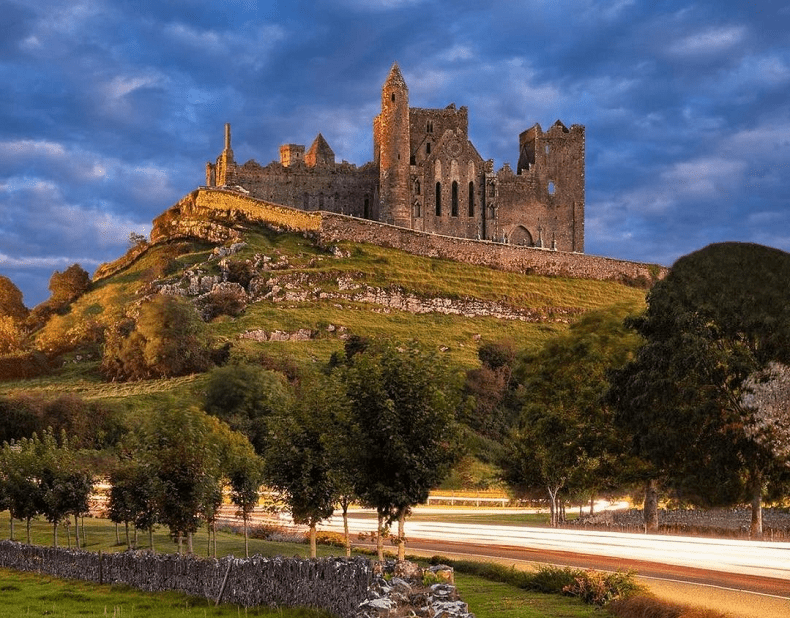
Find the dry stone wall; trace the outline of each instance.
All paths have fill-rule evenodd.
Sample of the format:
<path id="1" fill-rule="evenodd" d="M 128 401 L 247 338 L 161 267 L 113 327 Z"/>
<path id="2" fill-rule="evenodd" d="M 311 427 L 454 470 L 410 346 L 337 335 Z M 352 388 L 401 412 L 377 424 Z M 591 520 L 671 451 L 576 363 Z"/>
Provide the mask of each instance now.
<path id="1" fill-rule="evenodd" d="M 373 576 L 369 561 L 363 558 L 306 560 L 295 558 L 266 558 L 257 556 L 247 559 L 237 559 L 231 556 L 217 560 L 174 555 L 126 552 L 106 554 L 77 550 L 26 545 L 11 541 L 0 541 L 0 566 L 21 571 L 36 572 L 68 579 L 76 579 L 101 583 L 122 583 L 147 591 L 177 590 L 190 595 L 247 607 L 260 606 L 285 606 L 322 608 L 344 618 L 357 615 L 358 607 L 368 596 L 368 588 Z"/>

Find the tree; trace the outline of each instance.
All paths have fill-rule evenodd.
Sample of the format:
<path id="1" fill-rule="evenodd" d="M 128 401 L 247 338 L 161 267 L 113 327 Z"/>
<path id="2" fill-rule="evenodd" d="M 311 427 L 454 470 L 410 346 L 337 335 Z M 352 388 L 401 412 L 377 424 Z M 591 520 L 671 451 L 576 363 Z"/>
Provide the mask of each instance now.
<path id="1" fill-rule="evenodd" d="M 264 453 L 268 433 L 267 424 L 268 419 L 287 410 L 291 403 L 292 395 L 288 385 L 282 374 L 267 370 L 258 365 L 240 363 L 214 369 L 210 372 L 205 392 L 204 410 L 226 422 L 233 429 L 242 433 L 248 438 L 259 455 Z"/>
<path id="2" fill-rule="evenodd" d="M 308 525 L 310 532 L 311 557 L 316 557 L 316 527 L 319 522 L 331 516 L 339 494 L 332 471 L 333 459 L 325 437 L 327 426 L 327 408 L 323 405 L 321 392 L 309 379 L 302 382 L 300 396 L 296 397 L 291 412 L 272 418 L 270 439 L 265 454 L 264 475 L 266 482 L 281 493 L 290 510 L 295 523 Z"/>
<path id="3" fill-rule="evenodd" d="M 746 431 L 751 415 L 742 398 L 745 380 L 774 361 L 787 364 L 790 360 L 790 253 L 747 243 L 723 243 L 710 246 L 677 260 L 666 278 L 656 284 L 649 294 L 646 313 L 628 322 L 645 340 L 635 359 L 613 375 L 609 399 L 633 438 L 633 450 L 652 465 L 654 478 L 663 478 L 686 499 L 704 505 L 729 504 L 746 499 L 752 503 L 752 535 L 761 536 L 761 499 L 778 471 L 773 453 Z"/>
<path id="4" fill-rule="evenodd" d="M 29 311 L 25 306 L 23 302 L 23 294 L 11 280 L 4 276 L 0 275 L 0 316 L 11 318 L 15 323 L 23 321 L 27 316 Z"/>
<path id="5" fill-rule="evenodd" d="M 153 529 L 158 521 L 157 498 L 157 485 L 150 461 L 146 461 L 145 454 L 136 448 L 129 452 L 124 452 L 114 466 L 110 474 L 110 488 L 108 508 L 108 518 L 116 524 L 124 523 L 127 548 L 137 548 L 137 530 L 148 531 L 150 550 L 155 551 L 153 540 Z M 134 525 L 134 543 L 129 538 L 129 523 Z"/>
<path id="6" fill-rule="evenodd" d="M 192 305 L 187 301 L 178 297 L 158 295 L 140 305 L 137 319 L 127 318 L 118 323 L 107 333 L 102 368 L 106 376 L 112 379 L 129 380 L 177 376 L 204 371 L 210 367 L 210 354 L 208 338 L 203 324 Z"/>
<path id="7" fill-rule="evenodd" d="M 78 264 L 74 264 L 63 272 L 55 271 L 51 277 L 48 286 L 51 293 L 50 301 L 56 304 L 67 304 L 72 302 L 78 298 L 88 290 L 91 282 L 89 274 Z"/>
<path id="8" fill-rule="evenodd" d="M 43 449 L 41 441 L 35 433 L 31 438 L 24 438 L 18 441 L 4 442 L 2 449 L 2 470 L 4 471 L 6 495 L 11 517 L 26 522 L 26 543 L 31 544 L 30 524 L 32 519 L 44 512 L 44 491 L 39 482 Z"/>
<path id="9" fill-rule="evenodd" d="M 523 402 L 518 426 L 512 433 L 501 465 L 508 484 L 522 491 L 544 488 L 550 499 L 552 525 L 557 525 L 560 513 L 558 497 L 561 490 L 575 492 L 592 500 L 599 490 L 613 487 L 622 476 L 623 469 L 628 467 L 622 446 L 623 436 L 614 422 L 612 411 L 602 402 L 609 386 L 606 374 L 612 369 L 623 366 L 632 356 L 640 340 L 623 326 L 623 316 L 628 312 L 628 307 L 616 307 L 587 314 L 569 328 L 568 332 L 552 338 L 536 353 L 521 356 L 514 370 L 514 377 L 521 387 Z"/>
<path id="10" fill-rule="evenodd" d="M 0 315 L 0 355 L 15 352 L 22 348 L 24 340 L 24 335 L 19 328 L 17 322 L 13 317 L 5 315 Z"/>
<path id="11" fill-rule="evenodd" d="M 399 347 L 386 343 L 371 343 L 347 358 L 347 364 L 342 374 L 348 399 L 353 443 L 356 447 L 353 460 L 356 493 L 365 504 L 376 508 L 379 520 L 378 548 L 379 558 L 383 559 L 383 525 L 398 521 L 398 558 L 403 560 L 405 548 L 404 521 L 411 507 L 426 501 L 430 490 L 444 478 L 460 454 L 459 434 L 455 414 L 458 403 L 457 376 L 451 376 L 435 356 L 425 352 L 415 344 Z"/>
<path id="12" fill-rule="evenodd" d="M 141 442 L 147 450 L 146 457 L 150 462 L 152 475 L 156 486 L 156 503 L 160 521 L 169 527 L 171 534 L 178 542 L 178 549 L 181 554 L 183 538 L 187 538 L 189 554 L 193 553 L 192 538 L 202 521 L 208 496 L 216 494 L 216 487 L 221 484 L 223 454 L 226 444 L 220 422 L 216 419 L 193 407 L 184 408 L 170 405 L 154 414 L 149 420 L 144 430 Z"/>

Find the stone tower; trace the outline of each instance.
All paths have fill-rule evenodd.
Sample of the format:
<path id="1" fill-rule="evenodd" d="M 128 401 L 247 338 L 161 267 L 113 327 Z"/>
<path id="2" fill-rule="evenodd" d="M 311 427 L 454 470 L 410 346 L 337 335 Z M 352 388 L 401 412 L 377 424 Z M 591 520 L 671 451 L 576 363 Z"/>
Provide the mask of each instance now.
<path id="1" fill-rule="evenodd" d="M 394 63 L 382 88 L 382 112 L 374 121 L 374 155 L 380 171 L 379 202 L 379 220 L 402 227 L 412 227 L 409 199 L 409 175 L 410 153 L 409 110 L 408 89 L 397 62 Z"/>
<path id="2" fill-rule="evenodd" d="M 206 172 L 207 186 L 223 186 L 235 184 L 236 169 L 236 165 L 231 145 L 231 128 L 230 123 L 225 123 L 225 147 L 214 165 L 207 163 Z"/>

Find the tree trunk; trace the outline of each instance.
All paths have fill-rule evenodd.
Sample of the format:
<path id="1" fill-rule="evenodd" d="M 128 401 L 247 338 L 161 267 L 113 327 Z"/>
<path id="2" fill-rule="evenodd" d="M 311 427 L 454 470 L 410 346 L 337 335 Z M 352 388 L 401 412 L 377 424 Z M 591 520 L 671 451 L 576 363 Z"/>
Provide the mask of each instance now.
<path id="1" fill-rule="evenodd" d="M 344 534 L 344 541 L 345 547 L 346 557 L 351 557 L 351 546 L 349 529 L 348 514 L 348 501 L 343 500 L 342 504 L 343 512 Z"/>
<path id="2" fill-rule="evenodd" d="M 178 552 L 179 556 L 183 554 L 183 536 L 182 532 L 179 531 L 177 535 Z"/>
<path id="3" fill-rule="evenodd" d="M 557 503 L 556 497 L 557 495 L 558 489 L 555 489 L 550 486 L 546 488 L 550 497 L 550 523 L 551 527 L 557 527 L 558 520 Z"/>
<path id="4" fill-rule="evenodd" d="M 751 509 L 751 515 L 750 538 L 757 540 L 761 540 L 763 537 L 762 510 L 762 488 L 759 482 L 755 482 L 752 492 Z"/>
<path id="5" fill-rule="evenodd" d="M 56 549 L 58 546 L 58 524 L 57 522 L 53 522 L 53 545 Z"/>
<path id="6" fill-rule="evenodd" d="M 187 533 L 187 540 L 188 554 L 191 555 L 193 554 L 193 534 L 191 531 Z"/>
<path id="7" fill-rule="evenodd" d="M 658 491 L 657 482 L 654 478 L 647 481 L 645 488 L 645 497 L 643 510 L 643 514 L 646 533 L 657 533 L 659 529 L 658 514 Z"/>
<path id="8" fill-rule="evenodd" d="M 310 558 L 317 558 L 317 540 L 316 523 L 312 521 L 310 523 Z"/>
<path id="9" fill-rule="evenodd" d="M 377 544 L 377 553 L 379 562 L 384 563 L 383 540 L 383 524 L 384 518 L 383 514 L 379 512 L 378 515 L 378 524 L 376 540 Z"/>
<path id="10" fill-rule="evenodd" d="M 31 543 L 31 518 L 29 517 L 27 518 L 26 519 L 26 530 L 27 544 L 30 545 Z"/>
<path id="11" fill-rule="evenodd" d="M 78 516 L 75 512 L 74 516 L 75 526 L 75 540 L 76 548 L 79 549 L 80 547 L 79 521 L 79 520 Z"/>
<path id="12" fill-rule="evenodd" d="M 129 530 L 129 522 L 127 521 L 123 523 L 125 523 L 125 534 L 127 549 L 131 549 L 131 544 Z"/>
<path id="13" fill-rule="evenodd" d="M 244 533 L 245 553 L 245 557 L 249 557 L 248 531 L 248 514 L 245 512 L 243 512 L 243 521 Z"/>
<path id="14" fill-rule="evenodd" d="M 404 527 L 405 529 L 406 508 L 400 508 L 398 514 L 398 555 L 397 557 L 398 561 L 405 561 L 405 534 Z"/>

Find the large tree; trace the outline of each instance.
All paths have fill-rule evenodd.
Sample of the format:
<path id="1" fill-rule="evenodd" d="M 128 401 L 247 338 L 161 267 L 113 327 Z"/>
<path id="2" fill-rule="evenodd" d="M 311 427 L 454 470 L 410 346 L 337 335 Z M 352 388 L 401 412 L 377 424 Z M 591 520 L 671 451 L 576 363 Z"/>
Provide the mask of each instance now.
<path id="1" fill-rule="evenodd" d="M 654 477 L 664 479 L 685 499 L 704 505 L 729 504 L 746 499 L 753 504 L 752 535 L 761 536 L 761 498 L 778 471 L 776 457 L 747 431 L 753 413 L 743 402 L 744 380 L 773 361 L 788 363 L 790 353 L 790 254 L 763 246 L 741 243 L 714 244 L 678 260 L 665 279 L 656 284 L 649 294 L 647 312 L 629 323 L 645 340 L 635 359 L 614 375 L 609 400 L 616 407 L 618 419 L 631 431 L 635 451 L 652 464 Z"/>
<path id="2" fill-rule="evenodd" d="M 183 298 L 159 295 L 141 304 L 136 317 L 128 317 L 107 331 L 102 370 L 109 379 L 132 380 L 175 376 L 204 371 L 211 365 L 209 343 L 205 326 L 192 305 Z"/>
<path id="3" fill-rule="evenodd" d="M 270 422 L 270 437 L 266 448 L 264 474 L 267 483 L 279 491 L 290 509 L 294 523 L 308 525 L 310 532 L 310 547 L 311 557 L 316 557 L 316 527 L 319 522 L 331 516 L 335 505 L 340 496 L 333 471 L 334 460 L 328 437 L 330 407 L 322 395 L 321 382 L 317 376 L 311 378 L 303 377 L 298 394 L 291 409 L 286 413 L 273 418 Z"/>
<path id="4" fill-rule="evenodd" d="M 434 354 L 427 353 L 415 343 L 399 346 L 375 342 L 348 356 L 342 375 L 350 407 L 351 433 L 356 448 L 353 459 L 356 493 L 364 503 L 377 509 L 379 520 L 378 548 L 379 558 L 383 558 L 382 527 L 398 520 L 398 559 L 403 560 L 405 548 L 404 521 L 411 508 L 426 501 L 430 490 L 440 483 L 460 454 L 458 427 L 455 416 L 458 403 L 459 381 Z"/>
<path id="5" fill-rule="evenodd" d="M 550 340 L 537 352 L 521 356 L 514 370 L 514 378 L 521 386 L 522 409 L 518 425 L 509 437 L 505 456 L 501 463 L 507 480 L 512 487 L 526 491 L 543 488 L 550 498 L 552 525 L 557 525 L 560 513 L 558 497 L 561 490 L 592 499 L 598 491 L 612 487 L 621 480 L 632 462 L 628 461 L 622 448 L 623 436 L 614 422 L 612 412 L 602 401 L 609 386 L 607 375 L 610 369 L 622 366 L 632 357 L 640 339 L 623 326 L 623 318 L 629 308 L 616 307 L 588 314 L 570 327 L 569 331 Z"/>

